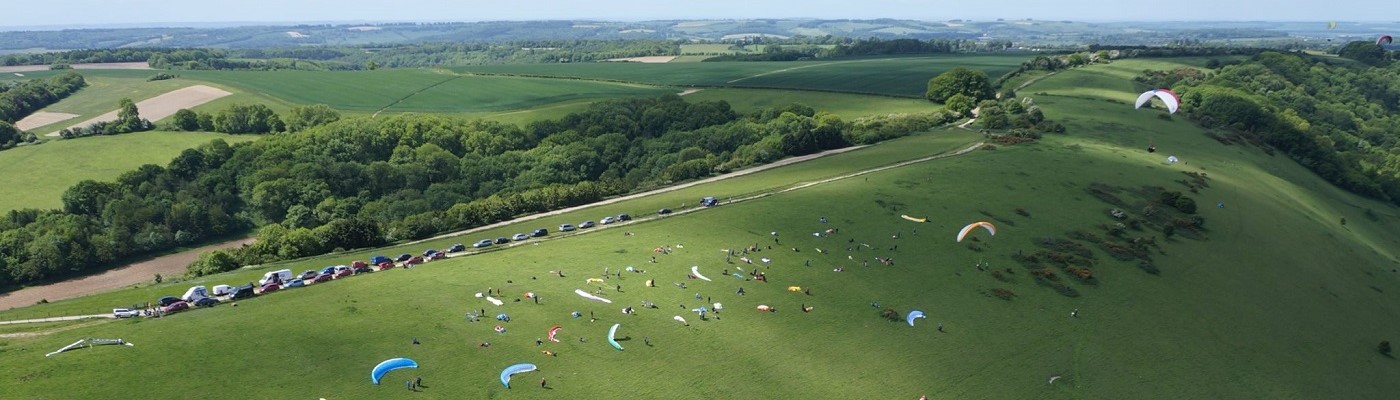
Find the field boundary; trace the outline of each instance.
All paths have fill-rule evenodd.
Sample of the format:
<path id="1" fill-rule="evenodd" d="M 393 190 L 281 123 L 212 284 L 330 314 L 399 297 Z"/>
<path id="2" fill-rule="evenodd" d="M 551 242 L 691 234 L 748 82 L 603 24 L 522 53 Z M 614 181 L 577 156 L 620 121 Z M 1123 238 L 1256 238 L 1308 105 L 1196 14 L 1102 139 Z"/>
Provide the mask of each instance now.
<path id="1" fill-rule="evenodd" d="M 452 77 L 427 86 L 406 95 L 377 110 L 371 115 L 371 119 L 376 118 L 382 112 L 404 101 L 405 100 L 423 92 L 431 89 L 456 79 L 460 78 L 464 75 L 453 75 Z"/>
<path id="2" fill-rule="evenodd" d="M 639 85 L 655 87 L 690 88 L 717 88 L 740 89 L 775 90 L 803 91 L 808 92 L 866 95 L 905 99 L 920 99 L 924 96 L 906 95 L 859 91 L 822 89 L 791 87 L 780 87 L 745 85 L 711 84 L 692 84 L 676 85 L 612 79 L 539 74 L 500 73 L 482 72 L 461 72 L 462 76 L 493 76 L 568 80 L 603 82 L 610 83 Z M 739 78 L 746 79 L 751 77 Z"/>

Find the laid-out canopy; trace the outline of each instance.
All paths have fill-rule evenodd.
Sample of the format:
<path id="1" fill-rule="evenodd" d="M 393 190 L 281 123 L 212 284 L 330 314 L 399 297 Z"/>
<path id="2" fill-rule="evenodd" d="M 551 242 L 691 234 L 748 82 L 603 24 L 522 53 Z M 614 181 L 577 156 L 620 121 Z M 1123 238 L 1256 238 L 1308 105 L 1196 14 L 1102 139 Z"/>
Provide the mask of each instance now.
<path id="1" fill-rule="evenodd" d="M 1179 162 L 1178 158 L 1174 156 L 1169 156 L 1166 160 L 1167 163 L 1172 164 Z"/>
<path id="2" fill-rule="evenodd" d="M 1170 113 L 1176 113 L 1180 105 L 1180 99 L 1175 93 L 1167 89 L 1153 89 L 1141 94 L 1135 103 L 1135 108 L 1139 108 L 1148 103 L 1155 97 L 1161 100 L 1166 106 Z"/>
<path id="3" fill-rule="evenodd" d="M 580 289 L 576 289 L 575 293 L 580 296 L 591 300 L 598 301 L 606 303 L 612 303 L 612 301 L 608 299 L 593 295 L 586 292 Z"/>
<path id="4" fill-rule="evenodd" d="M 521 363 L 506 367 L 500 374 L 500 381 L 508 390 L 510 387 L 510 382 L 511 376 L 515 374 L 534 371 L 538 369 L 536 365 L 528 363 Z"/>
<path id="5" fill-rule="evenodd" d="M 418 364 L 413 360 L 405 358 L 392 358 L 384 361 L 375 366 L 372 370 L 371 375 L 372 382 L 376 385 L 380 383 L 382 376 L 391 371 L 406 368 L 418 368 Z"/>
<path id="6" fill-rule="evenodd" d="M 78 341 L 52 352 L 45 354 L 46 357 L 61 353 L 66 351 L 85 347 L 89 348 L 100 345 L 116 345 L 135 346 L 121 339 L 86 338 Z"/>
<path id="7" fill-rule="evenodd" d="M 619 351 L 623 350 L 622 346 L 616 341 L 616 332 L 620 326 L 620 324 L 614 324 L 609 330 L 607 340 L 610 345 Z"/>
<path id="8" fill-rule="evenodd" d="M 706 281 L 710 281 L 712 280 L 702 275 L 698 272 L 698 266 L 692 266 L 691 273 L 698 279 L 700 279 Z"/>
<path id="9" fill-rule="evenodd" d="M 682 317 L 678 315 L 673 317 L 673 320 L 675 320 L 684 324 L 688 324 L 686 320 Z"/>
<path id="10" fill-rule="evenodd" d="M 554 326 L 548 330 L 548 339 L 553 342 L 561 342 L 556 339 L 556 334 L 563 328 L 560 326 Z"/>
<path id="11" fill-rule="evenodd" d="M 911 221 L 920 223 L 924 223 L 928 221 L 926 217 L 918 218 L 907 215 L 901 215 L 902 218 Z"/>
<path id="12" fill-rule="evenodd" d="M 961 229 L 956 238 L 957 242 L 961 242 L 972 230 L 978 227 L 981 227 L 985 229 L 994 236 L 996 233 L 996 227 L 989 222 L 983 221 L 979 221 L 970 224 Z"/>
<path id="13" fill-rule="evenodd" d="M 913 310 L 907 315 L 906 320 L 911 327 L 914 326 L 914 320 L 921 318 L 926 318 L 923 311 L 917 310 Z"/>

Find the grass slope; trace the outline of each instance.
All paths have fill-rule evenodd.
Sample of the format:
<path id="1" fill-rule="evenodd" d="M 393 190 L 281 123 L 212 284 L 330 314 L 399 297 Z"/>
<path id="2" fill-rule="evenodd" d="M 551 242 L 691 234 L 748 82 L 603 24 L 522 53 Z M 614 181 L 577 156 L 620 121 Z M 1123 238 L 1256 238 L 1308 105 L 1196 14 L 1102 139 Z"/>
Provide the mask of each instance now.
<path id="1" fill-rule="evenodd" d="M 231 143 L 257 139 L 253 136 L 204 133 L 155 131 L 113 136 L 99 136 L 70 140 L 57 140 L 34 146 L 25 146 L 0 152 L 0 169 L 10 172 L 0 175 L 0 187 L 10 188 L 0 199 L 0 211 L 27 208 L 57 208 L 62 206 L 61 197 L 64 190 L 80 181 L 88 179 L 107 181 L 115 179 L 121 174 L 145 164 L 165 165 L 183 150 L 195 147 L 216 138 L 220 138 Z"/>
<path id="2" fill-rule="evenodd" d="M 1166 121 L 1126 105 L 1137 89 L 1107 75 L 1160 65 L 1126 61 L 1057 73 L 1028 88 L 1047 115 L 1064 122 L 1071 134 L 1046 137 L 1040 144 L 1007 147 L 898 168 L 697 212 L 359 277 L 156 320 L 120 321 L 38 338 L 0 340 L 0 357 L 25 361 L 0 365 L 0 389 L 22 398 L 85 398 L 140 390 L 153 398 L 233 390 L 250 397 L 375 398 L 406 395 L 398 383 L 420 374 L 428 386 L 418 398 L 915 398 L 923 393 L 935 398 L 1389 398 L 1400 390 L 1398 361 L 1376 354 L 1375 344 L 1400 332 L 1398 210 L 1335 189 L 1289 160 L 1246 148 L 1221 146 L 1184 120 Z M 1111 223 L 1107 205 L 1085 191 L 1091 183 L 1184 190 L 1182 171 L 1208 172 L 1211 186 L 1195 195 L 1209 231 L 1204 241 L 1178 237 L 1163 241 L 1163 254 L 1152 254 L 1162 275 L 1152 275 L 1095 249 L 1096 286 L 1066 279 L 1082 296 L 1069 298 L 1037 284 L 1009 257 L 1038 249 L 1037 240 Z M 627 211 L 633 214 L 707 194 L 729 197 L 949 149 L 976 137 L 968 132 L 916 136 L 825 159 L 678 192 L 473 235 L 474 239 Z M 178 291 L 181 285 L 166 284 L 0 313 L 4 319 L 63 309 L 99 310 Z M 753 265 L 725 263 L 722 251 L 756 244 L 764 250 L 750 256 L 772 258 L 768 284 L 723 276 L 717 271 Z M 993 215 L 1002 228 L 996 237 L 980 237 L 981 253 L 951 239 L 958 226 Z M 83 337 L 121 337 L 138 345 L 82 350 L 45 359 L 41 354 Z M 393 357 L 413 357 L 422 368 L 389 373 L 383 386 L 370 385 L 365 374 L 376 362 Z M 872 302 L 904 312 L 918 308 L 929 315 L 913 327 L 879 319 Z M 516 377 L 514 390 L 498 386 L 496 376 L 505 365 L 533 361 L 541 370 Z M 477 308 L 513 316 L 504 334 L 491 331 L 496 321 L 466 322 L 462 314 Z M 696 293 L 726 305 L 720 320 L 698 321 Z M 971 267 L 978 259 L 1015 272 L 1007 284 Z M 628 266 L 646 269 L 591 286 L 584 279 Z M 488 288 L 503 289 L 507 303 L 499 308 L 471 296 Z M 603 337 L 611 324 L 621 322 L 624 352 L 607 347 Z M 571 291 L 601 289 L 615 304 L 588 303 Z M 560 344 L 534 345 L 552 325 L 563 325 Z M 200 281 L 242 282 L 260 271 L 246 270 Z M 628 316 L 618 310 L 647 300 L 661 307 Z M 297 271 L 366 252 L 300 262 Z M 1018 294 L 1008 302 L 983 294 L 996 286 Z M 541 304 L 512 301 L 528 290 L 543 295 Z M 893 256 L 897 265 L 862 264 L 873 256 Z M 714 282 L 685 279 L 694 264 Z M 903 221 L 898 214 L 928 215 L 926 225 Z M 789 284 L 813 288 L 812 297 L 784 290 Z M 1186 161 L 1169 167 L 1161 161 L 1169 153 Z M 812 237 L 811 232 L 839 227 L 830 237 Z M 778 313 L 756 313 L 758 304 L 776 306 Z M 676 314 L 691 320 L 689 329 L 670 319 Z M 674 246 L 672 254 L 653 254 L 657 246 Z M 142 382 L 151 376 L 196 378 Z M 1154 155 L 1141 150 L 1150 141 L 1160 148 Z M 548 378 L 552 391 L 533 385 Z"/>
<path id="3" fill-rule="evenodd" d="M 41 110 L 44 111 L 77 114 L 77 117 L 30 130 L 40 135 L 59 130 L 97 116 L 117 109 L 119 100 L 123 98 L 129 98 L 137 102 L 177 89 L 203 83 L 181 78 L 156 81 L 145 80 L 157 72 L 146 70 L 84 70 L 79 72 L 87 80 L 88 86 L 60 101 Z M 42 71 L 45 77 L 56 74 L 56 71 Z M 32 74 L 26 73 L 26 77 L 35 77 L 37 73 Z"/>

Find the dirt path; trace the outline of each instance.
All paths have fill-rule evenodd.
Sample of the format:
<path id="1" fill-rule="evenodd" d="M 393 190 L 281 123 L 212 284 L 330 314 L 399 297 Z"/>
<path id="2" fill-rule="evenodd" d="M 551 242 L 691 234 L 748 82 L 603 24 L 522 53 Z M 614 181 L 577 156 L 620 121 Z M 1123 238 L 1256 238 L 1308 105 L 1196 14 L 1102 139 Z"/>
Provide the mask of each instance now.
<path id="1" fill-rule="evenodd" d="M 684 96 L 695 93 L 699 92 L 704 89 L 698 88 L 688 88 L 679 93 L 678 96 Z"/>
<path id="2" fill-rule="evenodd" d="M 21 130 L 25 131 L 55 123 L 74 118 L 79 116 L 78 114 L 38 111 L 16 122 L 15 127 Z"/>
<path id="3" fill-rule="evenodd" d="M 214 87 L 203 85 L 194 85 L 165 93 L 136 103 L 139 115 L 143 118 L 154 122 L 174 114 L 179 110 L 193 107 L 230 95 L 231 93 Z M 116 121 L 118 112 L 114 110 L 69 127 L 70 129 L 84 127 L 100 121 Z M 45 136 L 58 136 L 58 132 L 52 132 Z"/>
<path id="4" fill-rule="evenodd" d="M 139 262 L 98 274 L 42 286 L 30 287 L 11 292 L 0 294 L 0 309 L 9 309 L 30 306 L 42 299 L 53 301 L 89 295 L 120 288 L 152 280 L 154 275 L 177 276 L 184 273 L 189 263 L 193 262 L 200 253 L 217 249 L 237 247 L 253 242 L 252 237 L 208 245 L 191 250 Z"/>
<path id="5" fill-rule="evenodd" d="M 89 315 L 87 316 L 57 317 L 34 320 L 2 321 L 0 325 L 7 324 L 15 324 L 64 321 L 90 319 L 96 319 L 92 321 L 70 325 L 42 331 L 26 332 L 17 332 L 0 334 L 0 338 L 37 337 L 70 330 L 98 325 L 110 322 L 116 319 L 111 315 Z"/>

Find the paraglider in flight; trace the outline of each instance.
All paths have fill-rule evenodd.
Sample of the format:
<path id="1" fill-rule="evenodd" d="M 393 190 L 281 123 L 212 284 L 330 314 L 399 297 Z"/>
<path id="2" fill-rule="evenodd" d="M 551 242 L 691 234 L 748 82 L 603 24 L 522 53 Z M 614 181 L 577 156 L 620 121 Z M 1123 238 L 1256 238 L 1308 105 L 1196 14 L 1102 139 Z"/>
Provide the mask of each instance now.
<path id="1" fill-rule="evenodd" d="M 917 310 L 913 310 L 907 315 L 906 320 L 911 327 L 914 326 L 914 320 L 920 318 L 926 318 L 924 312 Z"/>
<path id="2" fill-rule="evenodd" d="M 928 219 L 926 218 L 928 217 L 921 218 L 917 218 L 906 215 L 901 215 L 902 218 L 911 221 L 919 223 L 926 223 Z"/>
<path id="3" fill-rule="evenodd" d="M 1159 98 L 1166 106 L 1169 112 L 1173 114 L 1178 110 L 1180 103 L 1179 97 L 1173 92 L 1167 89 L 1154 89 L 1143 93 L 1139 96 L 1135 103 L 1135 108 L 1140 108 L 1144 105 L 1150 102 L 1153 97 Z"/>
<path id="4" fill-rule="evenodd" d="M 608 330 L 608 336 L 607 340 L 610 345 L 620 351 L 624 350 L 621 345 L 616 341 L 615 336 L 617 330 L 620 326 L 620 324 L 615 324 Z"/>
<path id="5" fill-rule="evenodd" d="M 957 236 L 957 242 L 961 242 L 974 228 L 981 227 L 985 229 L 994 236 L 996 233 L 996 229 L 994 225 L 989 222 L 983 221 L 979 221 L 968 225 L 961 229 Z"/>
<path id="6" fill-rule="evenodd" d="M 548 338 L 550 341 L 558 343 L 560 341 L 556 339 L 556 334 L 563 328 L 560 326 L 554 326 L 548 330 Z"/>
<path id="7" fill-rule="evenodd" d="M 393 358 L 380 363 L 372 369 L 371 376 L 372 382 L 377 385 L 379 384 L 382 376 L 388 372 L 399 369 L 408 368 L 419 368 L 416 362 L 410 359 L 404 358 Z"/>
<path id="8" fill-rule="evenodd" d="M 1378 46 L 1381 45 L 1385 45 L 1392 44 L 1392 37 L 1389 35 L 1383 35 L 1378 38 L 1378 39 L 1376 43 Z"/>
<path id="9" fill-rule="evenodd" d="M 529 372 L 537 370 L 536 365 L 527 363 L 518 364 L 512 365 L 506 368 L 501 372 L 500 377 L 501 382 L 508 390 L 510 387 L 510 379 L 512 375 L 520 373 Z"/>
<path id="10" fill-rule="evenodd" d="M 1328 24 L 1328 28 L 1329 30 L 1336 29 L 1337 25 L 1338 24 L 1334 21 L 1329 21 Z"/>

